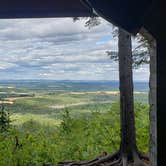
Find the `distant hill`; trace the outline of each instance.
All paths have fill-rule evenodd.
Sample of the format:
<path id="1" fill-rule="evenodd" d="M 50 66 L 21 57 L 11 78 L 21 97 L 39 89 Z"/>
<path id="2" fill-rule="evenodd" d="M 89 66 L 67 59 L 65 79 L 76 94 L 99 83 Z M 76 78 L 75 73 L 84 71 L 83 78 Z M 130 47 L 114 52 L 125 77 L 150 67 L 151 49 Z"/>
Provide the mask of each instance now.
<path id="1" fill-rule="evenodd" d="M 87 91 L 106 90 L 118 90 L 119 88 L 119 83 L 118 81 L 96 80 L 1 80 L 0 83 L 1 86 L 6 85 L 9 86 L 14 86 L 17 88 L 39 89 L 45 89 L 52 90 L 50 89 L 59 90 L 64 90 L 83 91 Z M 147 81 L 134 81 L 134 90 L 137 91 L 147 91 L 149 90 Z"/>

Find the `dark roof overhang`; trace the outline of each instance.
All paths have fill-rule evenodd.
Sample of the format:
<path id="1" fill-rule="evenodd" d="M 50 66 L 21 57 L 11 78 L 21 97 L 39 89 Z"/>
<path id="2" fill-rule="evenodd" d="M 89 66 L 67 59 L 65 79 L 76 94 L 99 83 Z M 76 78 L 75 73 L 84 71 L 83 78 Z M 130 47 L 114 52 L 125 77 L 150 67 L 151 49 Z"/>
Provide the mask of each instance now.
<path id="1" fill-rule="evenodd" d="M 153 5 L 152 0 L 138 0 L 140 1 L 132 0 L 88 0 L 82 0 L 85 2 L 90 6 L 101 16 L 110 22 L 125 29 L 129 32 L 135 34 L 136 34 L 145 22 L 147 17 L 148 17 L 151 12 L 152 6 Z"/>
<path id="2" fill-rule="evenodd" d="M 93 15 L 92 12 L 92 10 L 85 7 L 80 1 L 81 0 L 1 0 L 0 3 L 0 17 L 1 19 L 16 18 L 36 18 L 55 17 L 88 17 Z"/>

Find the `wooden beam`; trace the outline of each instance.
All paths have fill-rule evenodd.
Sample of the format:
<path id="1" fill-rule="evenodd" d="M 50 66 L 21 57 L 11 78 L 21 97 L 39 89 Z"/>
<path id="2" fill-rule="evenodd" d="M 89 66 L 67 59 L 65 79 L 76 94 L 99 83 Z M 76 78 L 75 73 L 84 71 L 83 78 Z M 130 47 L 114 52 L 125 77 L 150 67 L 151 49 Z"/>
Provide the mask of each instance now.
<path id="1" fill-rule="evenodd" d="M 92 10 L 86 8 L 80 1 L 81 0 L 1 0 L 0 3 L 0 17 L 1 19 L 12 18 L 35 18 L 54 17 L 85 17 L 92 16 Z"/>

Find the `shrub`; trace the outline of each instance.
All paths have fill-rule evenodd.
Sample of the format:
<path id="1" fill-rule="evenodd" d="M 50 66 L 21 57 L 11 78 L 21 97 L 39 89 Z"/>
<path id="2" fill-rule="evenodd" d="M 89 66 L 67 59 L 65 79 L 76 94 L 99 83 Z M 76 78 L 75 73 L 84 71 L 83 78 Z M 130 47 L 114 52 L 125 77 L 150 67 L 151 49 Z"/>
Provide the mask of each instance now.
<path id="1" fill-rule="evenodd" d="M 8 130 L 10 126 L 11 120 L 10 119 L 10 115 L 8 111 L 7 110 L 6 111 L 4 106 L 2 103 L 0 110 L 0 132 L 3 132 Z"/>

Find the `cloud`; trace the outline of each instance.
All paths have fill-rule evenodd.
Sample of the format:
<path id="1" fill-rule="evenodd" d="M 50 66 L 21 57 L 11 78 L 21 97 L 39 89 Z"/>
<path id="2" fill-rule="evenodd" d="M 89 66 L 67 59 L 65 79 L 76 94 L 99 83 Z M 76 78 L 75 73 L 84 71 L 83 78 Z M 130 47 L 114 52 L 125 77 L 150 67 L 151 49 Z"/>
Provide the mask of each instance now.
<path id="1" fill-rule="evenodd" d="M 76 79 L 90 79 L 94 80 L 101 79 L 118 79 L 118 67 L 117 63 L 111 61 L 106 54 L 106 50 L 117 50 L 117 39 L 112 37 L 112 25 L 102 19 L 100 25 L 90 29 L 85 27 L 85 20 L 81 20 L 73 23 L 72 18 L 50 18 L 48 19 L 23 19 L 5 20 L 1 20 L 0 25 L 0 56 L 1 60 L 0 67 L 0 71 L 1 79 Z M 136 73 L 135 79 L 148 79 L 149 73 L 147 66 L 143 66 L 142 69 L 133 72 Z M 134 41 L 134 46 L 138 43 Z"/>
<path id="2" fill-rule="evenodd" d="M 5 62 L 0 62 L 0 70 L 4 70 L 18 66 L 16 64 Z"/>

